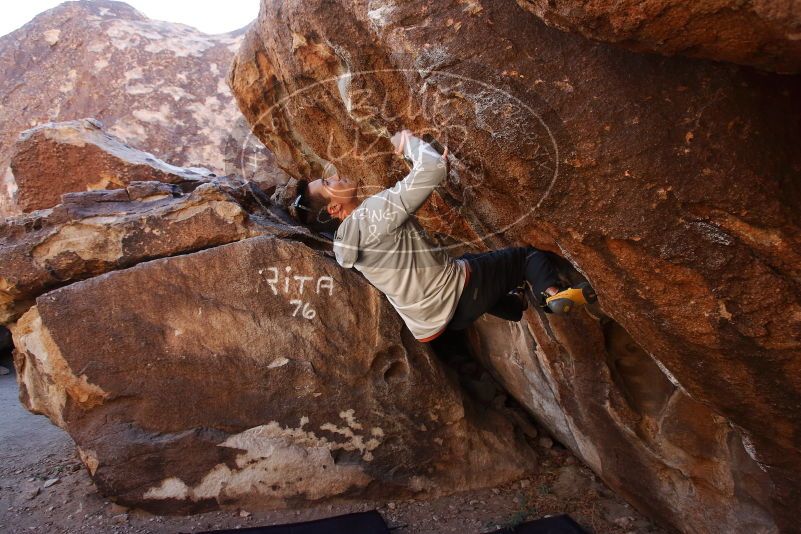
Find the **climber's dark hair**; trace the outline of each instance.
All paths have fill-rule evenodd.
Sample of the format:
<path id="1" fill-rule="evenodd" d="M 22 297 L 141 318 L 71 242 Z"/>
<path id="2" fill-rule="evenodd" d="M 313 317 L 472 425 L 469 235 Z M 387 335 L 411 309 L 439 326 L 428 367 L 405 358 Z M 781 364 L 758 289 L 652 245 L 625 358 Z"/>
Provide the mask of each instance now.
<path id="1" fill-rule="evenodd" d="M 294 212 L 294 216 L 304 225 L 317 232 L 335 232 L 339 222 L 328 214 L 327 208 L 329 201 L 320 195 L 314 195 L 309 192 L 308 187 L 308 180 L 302 179 L 297 182 L 297 195 L 291 206 Z"/>

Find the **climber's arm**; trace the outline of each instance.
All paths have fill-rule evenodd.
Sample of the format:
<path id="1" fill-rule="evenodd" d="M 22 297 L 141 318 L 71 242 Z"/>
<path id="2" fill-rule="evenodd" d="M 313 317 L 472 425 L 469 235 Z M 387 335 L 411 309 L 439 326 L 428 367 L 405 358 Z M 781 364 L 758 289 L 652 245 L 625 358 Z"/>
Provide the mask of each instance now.
<path id="1" fill-rule="evenodd" d="M 395 212 L 395 226 L 399 225 L 419 208 L 442 181 L 447 173 L 446 166 L 447 148 L 441 156 L 432 145 L 411 134 L 408 130 L 395 134 L 392 138 L 392 142 L 396 149 L 412 162 L 413 168 L 404 178 L 385 191 L 386 204 L 387 208 Z"/>

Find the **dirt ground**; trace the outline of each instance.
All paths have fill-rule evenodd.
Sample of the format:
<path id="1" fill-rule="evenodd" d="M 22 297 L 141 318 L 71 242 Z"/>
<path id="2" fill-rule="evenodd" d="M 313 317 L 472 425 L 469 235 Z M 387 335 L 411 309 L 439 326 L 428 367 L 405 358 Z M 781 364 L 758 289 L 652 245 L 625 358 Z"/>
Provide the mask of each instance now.
<path id="1" fill-rule="evenodd" d="M 547 438 L 542 443 L 540 472 L 504 486 L 457 494 L 431 501 L 370 502 L 329 504 L 300 510 L 263 511 L 234 509 L 188 516 L 156 516 L 140 510 L 123 508 L 100 496 L 78 458 L 71 437 L 44 418 L 27 412 L 20 403 L 10 353 L 0 356 L 0 364 L 12 372 L 0 377 L 0 528 L 3 533 L 41 532 L 56 533 L 191 533 L 217 529 L 250 527 L 303 521 L 377 508 L 394 532 L 401 534 L 458 532 L 464 534 L 487 532 L 548 515 L 568 514 L 590 533 L 605 534 L 669 534 L 669 530 L 658 528 L 615 495 L 567 450 L 556 443 L 549 447 Z"/>

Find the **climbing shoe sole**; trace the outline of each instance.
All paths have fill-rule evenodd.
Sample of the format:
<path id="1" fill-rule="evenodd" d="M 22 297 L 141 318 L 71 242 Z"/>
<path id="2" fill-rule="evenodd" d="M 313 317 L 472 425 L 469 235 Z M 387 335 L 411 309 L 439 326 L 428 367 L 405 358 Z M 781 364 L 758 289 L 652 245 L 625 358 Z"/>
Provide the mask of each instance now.
<path id="1" fill-rule="evenodd" d="M 580 306 L 597 301 L 597 296 L 594 291 L 588 283 L 584 282 L 573 287 L 568 288 L 546 298 L 546 305 L 554 314 L 566 314 L 571 312 L 576 306 Z"/>

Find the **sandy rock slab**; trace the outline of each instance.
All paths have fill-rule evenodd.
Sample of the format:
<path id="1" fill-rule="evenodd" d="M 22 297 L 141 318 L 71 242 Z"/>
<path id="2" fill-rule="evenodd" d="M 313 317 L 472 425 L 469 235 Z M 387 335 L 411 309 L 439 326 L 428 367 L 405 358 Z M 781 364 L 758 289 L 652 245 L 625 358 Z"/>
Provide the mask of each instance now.
<path id="1" fill-rule="evenodd" d="M 59 203 L 62 193 L 123 187 L 132 181 L 155 180 L 191 188 L 198 183 L 216 176 L 211 171 L 201 168 L 185 168 L 168 164 L 149 153 L 133 148 L 104 130 L 102 123 L 91 118 L 81 120 L 44 124 L 20 133 L 11 158 L 11 169 L 17 184 L 16 201 L 21 210 L 25 212 L 49 208 Z"/>
<path id="2" fill-rule="evenodd" d="M 215 182 L 202 183 L 191 192 L 185 194 L 175 185 L 150 181 L 129 183 L 125 189 L 94 191 L 65 194 L 62 203 L 53 208 L 9 218 L 0 228 L 0 323 L 5 324 L 15 320 L 33 303 L 33 299 L 49 289 L 154 258 L 179 254 L 242 239 L 265 232 L 270 226 L 269 220 L 250 215 L 236 197 L 248 195 L 265 195 L 251 185 Z"/>
<path id="3" fill-rule="evenodd" d="M 195 511 L 223 506 L 283 507 L 328 499 L 406 496 L 432 496 L 512 480 L 535 467 L 535 454 L 507 420 L 493 410 L 476 408 L 463 399 L 456 382 L 425 345 L 415 342 L 381 294 L 355 273 L 342 270 L 332 259 L 295 240 L 267 234 L 174 257 L 157 259 L 65 286 L 45 294 L 12 326 L 21 402 L 68 431 L 100 492 L 120 503 L 165 512 Z"/>
<path id="4" fill-rule="evenodd" d="M 13 321 L 32 304 L 35 297 L 52 288 L 151 259 L 189 252 L 258 235 L 267 231 L 279 234 L 309 234 L 303 229 L 287 225 L 288 218 L 270 202 L 267 193 L 254 183 L 234 176 L 218 177 L 206 169 L 176 167 L 129 146 L 103 131 L 95 120 L 85 120 L 49 124 L 27 131 L 18 143 L 15 159 L 23 198 L 50 199 L 39 203 L 49 205 L 54 194 L 60 203 L 55 206 L 7 218 L 0 226 L 0 325 Z M 105 180 L 105 186 L 120 185 L 118 189 L 101 188 L 83 192 L 81 185 L 94 180 Z"/>

